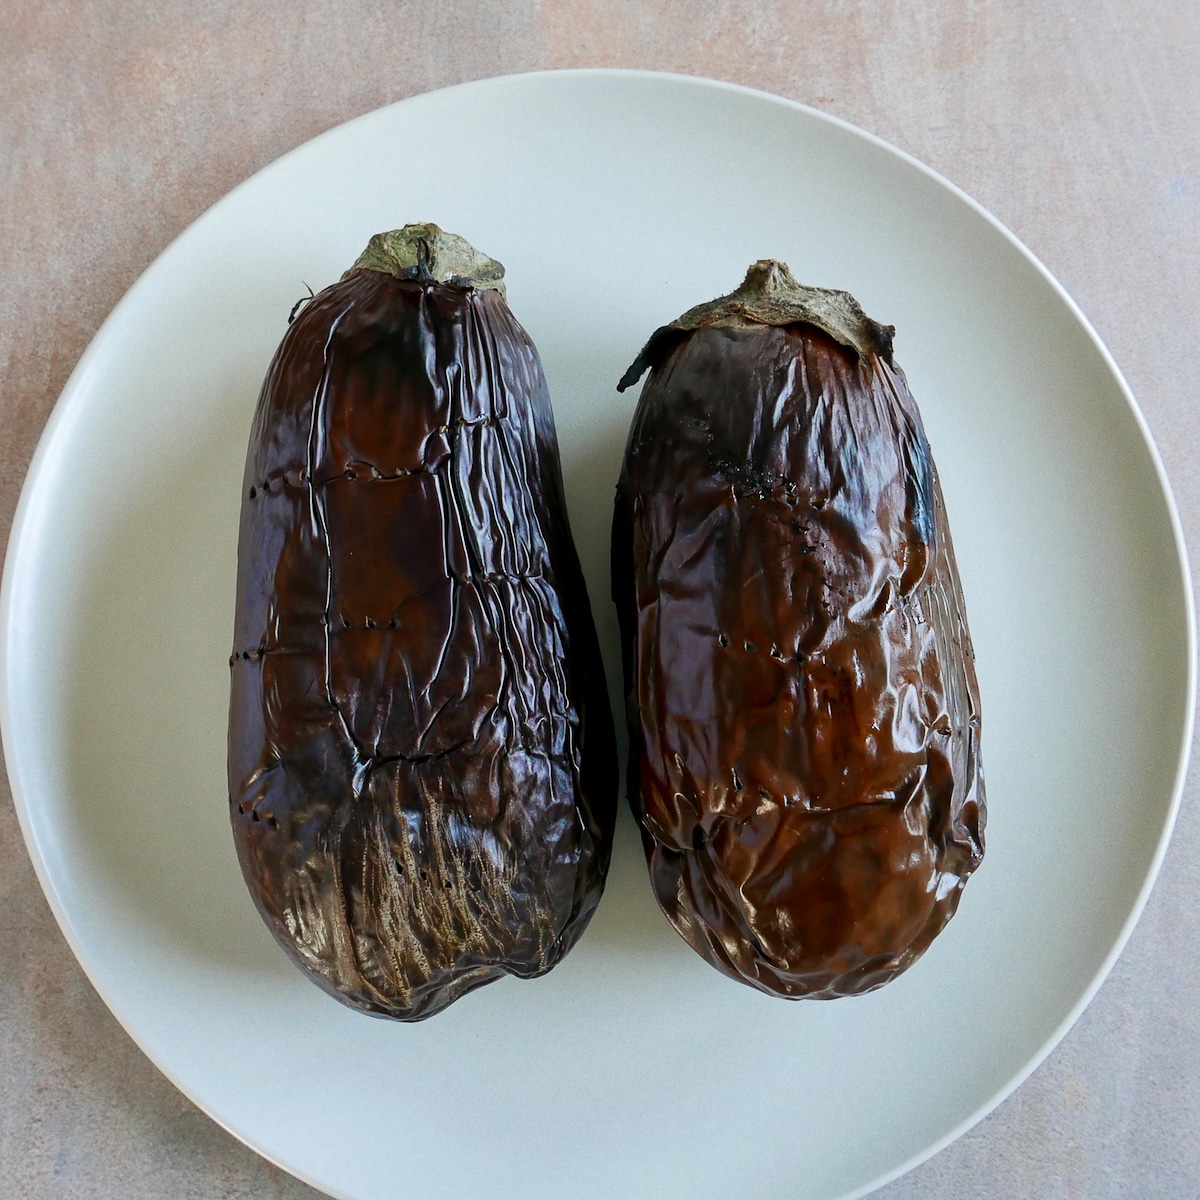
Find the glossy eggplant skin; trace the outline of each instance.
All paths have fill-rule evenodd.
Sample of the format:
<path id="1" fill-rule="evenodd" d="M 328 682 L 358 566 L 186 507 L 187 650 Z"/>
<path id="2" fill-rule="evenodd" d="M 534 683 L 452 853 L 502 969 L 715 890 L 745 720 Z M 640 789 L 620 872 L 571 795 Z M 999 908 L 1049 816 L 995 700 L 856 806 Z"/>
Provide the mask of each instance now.
<path id="1" fill-rule="evenodd" d="M 601 896 L 611 850 L 617 791 L 612 721 L 585 584 L 568 526 L 550 401 L 536 350 L 497 289 L 432 278 L 425 270 L 355 269 L 309 302 L 287 332 L 265 379 L 250 435 L 241 517 L 228 762 L 231 819 L 242 872 L 259 911 L 283 948 L 323 989 L 361 1011 L 403 1020 L 426 1019 L 468 991 L 503 976 L 534 977 L 552 968 L 579 938 Z"/>
<path id="2" fill-rule="evenodd" d="M 773 995 L 826 999 L 873 990 L 911 965 L 954 914 L 966 879 L 982 860 L 985 811 L 979 748 L 979 700 L 970 636 L 938 478 L 915 403 L 890 354 L 890 329 L 856 349 L 811 323 L 770 324 L 740 317 L 732 322 L 660 330 L 632 372 L 651 366 L 628 437 L 614 520 L 613 585 L 622 631 L 631 751 L 628 792 L 641 827 L 654 893 L 673 926 L 700 955 L 729 976 Z"/>

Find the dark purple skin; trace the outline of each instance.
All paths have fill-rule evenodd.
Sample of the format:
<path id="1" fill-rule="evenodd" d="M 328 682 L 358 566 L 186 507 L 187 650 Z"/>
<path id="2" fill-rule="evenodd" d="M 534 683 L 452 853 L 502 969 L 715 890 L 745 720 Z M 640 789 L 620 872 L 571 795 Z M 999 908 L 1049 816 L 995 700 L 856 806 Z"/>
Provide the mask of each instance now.
<path id="1" fill-rule="evenodd" d="M 953 915 L 967 879 L 982 859 L 985 812 L 974 657 L 939 482 L 915 403 L 891 355 L 891 330 L 870 321 L 847 294 L 800 288 L 779 263 L 753 267 L 742 289 L 658 331 L 624 381 L 626 386 L 651 367 L 630 431 L 614 517 L 613 586 L 622 626 L 631 753 L 629 788 L 658 902 L 678 931 L 705 960 L 733 978 L 774 995 L 825 999 L 877 989 L 915 962 Z"/>
<path id="2" fill-rule="evenodd" d="M 286 952 L 325 990 L 358 1010 L 402 1020 L 426 1019 L 468 991 L 508 974 L 528 979 L 550 970 L 579 938 L 600 898 L 609 861 L 616 802 L 614 733 L 588 595 L 567 522 L 550 401 L 536 350 L 496 287 L 435 280 L 423 260 L 419 269 L 354 269 L 306 305 L 284 338 L 263 385 L 249 444 L 241 520 L 229 745 L 230 815 L 243 874 L 260 913 Z"/>

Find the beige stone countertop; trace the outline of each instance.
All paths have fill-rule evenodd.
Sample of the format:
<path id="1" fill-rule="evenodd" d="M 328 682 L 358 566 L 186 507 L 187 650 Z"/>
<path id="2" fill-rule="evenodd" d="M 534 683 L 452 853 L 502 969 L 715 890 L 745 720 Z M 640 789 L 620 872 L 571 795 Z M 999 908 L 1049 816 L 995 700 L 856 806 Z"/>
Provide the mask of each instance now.
<path id="1" fill-rule="evenodd" d="M 162 249 L 226 191 L 277 156 L 346 119 L 418 92 L 489 75 L 562 67 L 625 66 L 710 76 L 768 90 L 842 117 L 915 155 L 978 199 L 1035 252 L 1080 304 L 1121 366 L 1158 442 L 1194 554 L 1200 507 L 1200 11 L 1193 0 L 757 0 L 595 0 L 573 4 L 548 0 L 367 0 L 351 4 L 158 0 L 0 0 L 0 523 L 6 536 L 33 447 L 68 375 L 109 310 Z M 1193 769 L 1171 846 L 1145 912 L 1107 982 L 1059 1047 L 1009 1099 L 949 1148 L 877 1194 L 887 1200 L 1085 1200 L 1200 1197 L 1200 829 Z M 0 1197 L 21 1200 L 316 1197 L 317 1193 L 258 1158 L 191 1105 L 142 1055 L 95 994 L 63 940 L 35 879 L 6 788 L 0 803 Z"/>

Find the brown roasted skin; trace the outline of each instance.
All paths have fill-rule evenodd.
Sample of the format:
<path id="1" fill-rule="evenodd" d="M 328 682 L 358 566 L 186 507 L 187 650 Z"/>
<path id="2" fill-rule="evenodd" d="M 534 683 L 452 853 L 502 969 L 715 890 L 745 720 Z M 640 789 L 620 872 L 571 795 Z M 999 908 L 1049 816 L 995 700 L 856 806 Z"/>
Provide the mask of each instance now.
<path id="1" fill-rule="evenodd" d="M 917 408 L 890 354 L 890 331 L 875 325 L 856 349 L 808 322 L 763 324 L 744 313 L 735 320 L 660 330 L 630 374 L 651 366 L 632 424 L 617 496 L 613 543 L 614 595 L 621 619 L 631 746 L 629 787 L 658 901 L 677 930 L 702 957 L 733 978 L 779 996 L 829 998 L 873 990 L 912 965 L 953 915 L 966 880 L 983 858 L 984 792 L 979 753 L 979 700 L 970 638 L 941 492 Z"/>
<path id="2" fill-rule="evenodd" d="M 610 855 L 616 791 L 614 734 L 587 592 L 568 526 L 550 403 L 536 350 L 497 289 L 432 278 L 427 270 L 363 269 L 316 295 L 291 326 L 266 376 L 250 436 L 241 518 L 229 744 L 230 815 L 242 871 L 258 909 L 284 950 L 324 989 L 359 1010 L 407 1021 L 429 1017 L 471 989 L 508 974 L 532 978 L 552 968 L 581 935 L 601 895 Z"/>

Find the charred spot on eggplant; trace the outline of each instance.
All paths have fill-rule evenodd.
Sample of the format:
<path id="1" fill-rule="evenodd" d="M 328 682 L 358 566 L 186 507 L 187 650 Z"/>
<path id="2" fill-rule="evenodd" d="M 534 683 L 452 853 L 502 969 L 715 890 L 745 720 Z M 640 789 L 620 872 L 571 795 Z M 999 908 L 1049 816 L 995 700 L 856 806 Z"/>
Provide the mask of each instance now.
<path id="1" fill-rule="evenodd" d="M 242 498 L 228 758 L 231 821 L 244 878 L 264 920 L 288 954 L 324 989 L 358 1010 L 403 1020 L 428 1018 L 465 993 L 506 974 L 532 978 L 552 968 L 579 938 L 600 898 L 610 857 L 616 793 L 614 732 L 587 591 L 568 525 L 551 407 L 537 351 L 506 305 L 502 266 L 431 224 L 378 235 L 342 279 L 299 305 L 266 376 L 253 421 Z"/>
<path id="2" fill-rule="evenodd" d="M 624 390 L 649 370 L 630 429 L 616 500 L 612 550 L 613 593 L 620 619 L 630 744 L 629 796 L 640 825 L 655 897 L 675 928 L 702 957 L 729 976 L 773 995 L 825 999 L 873 990 L 912 965 L 953 915 L 967 879 L 983 858 L 985 813 L 978 690 L 965 609 L 938 478 L 915 401 L 892 355 L 893 329 L 869 319 L 849 293 L 800 286 L 780 262 L 765 260 L 752 266 L 741 288 L 656 331 L 619 385 Z"/>

